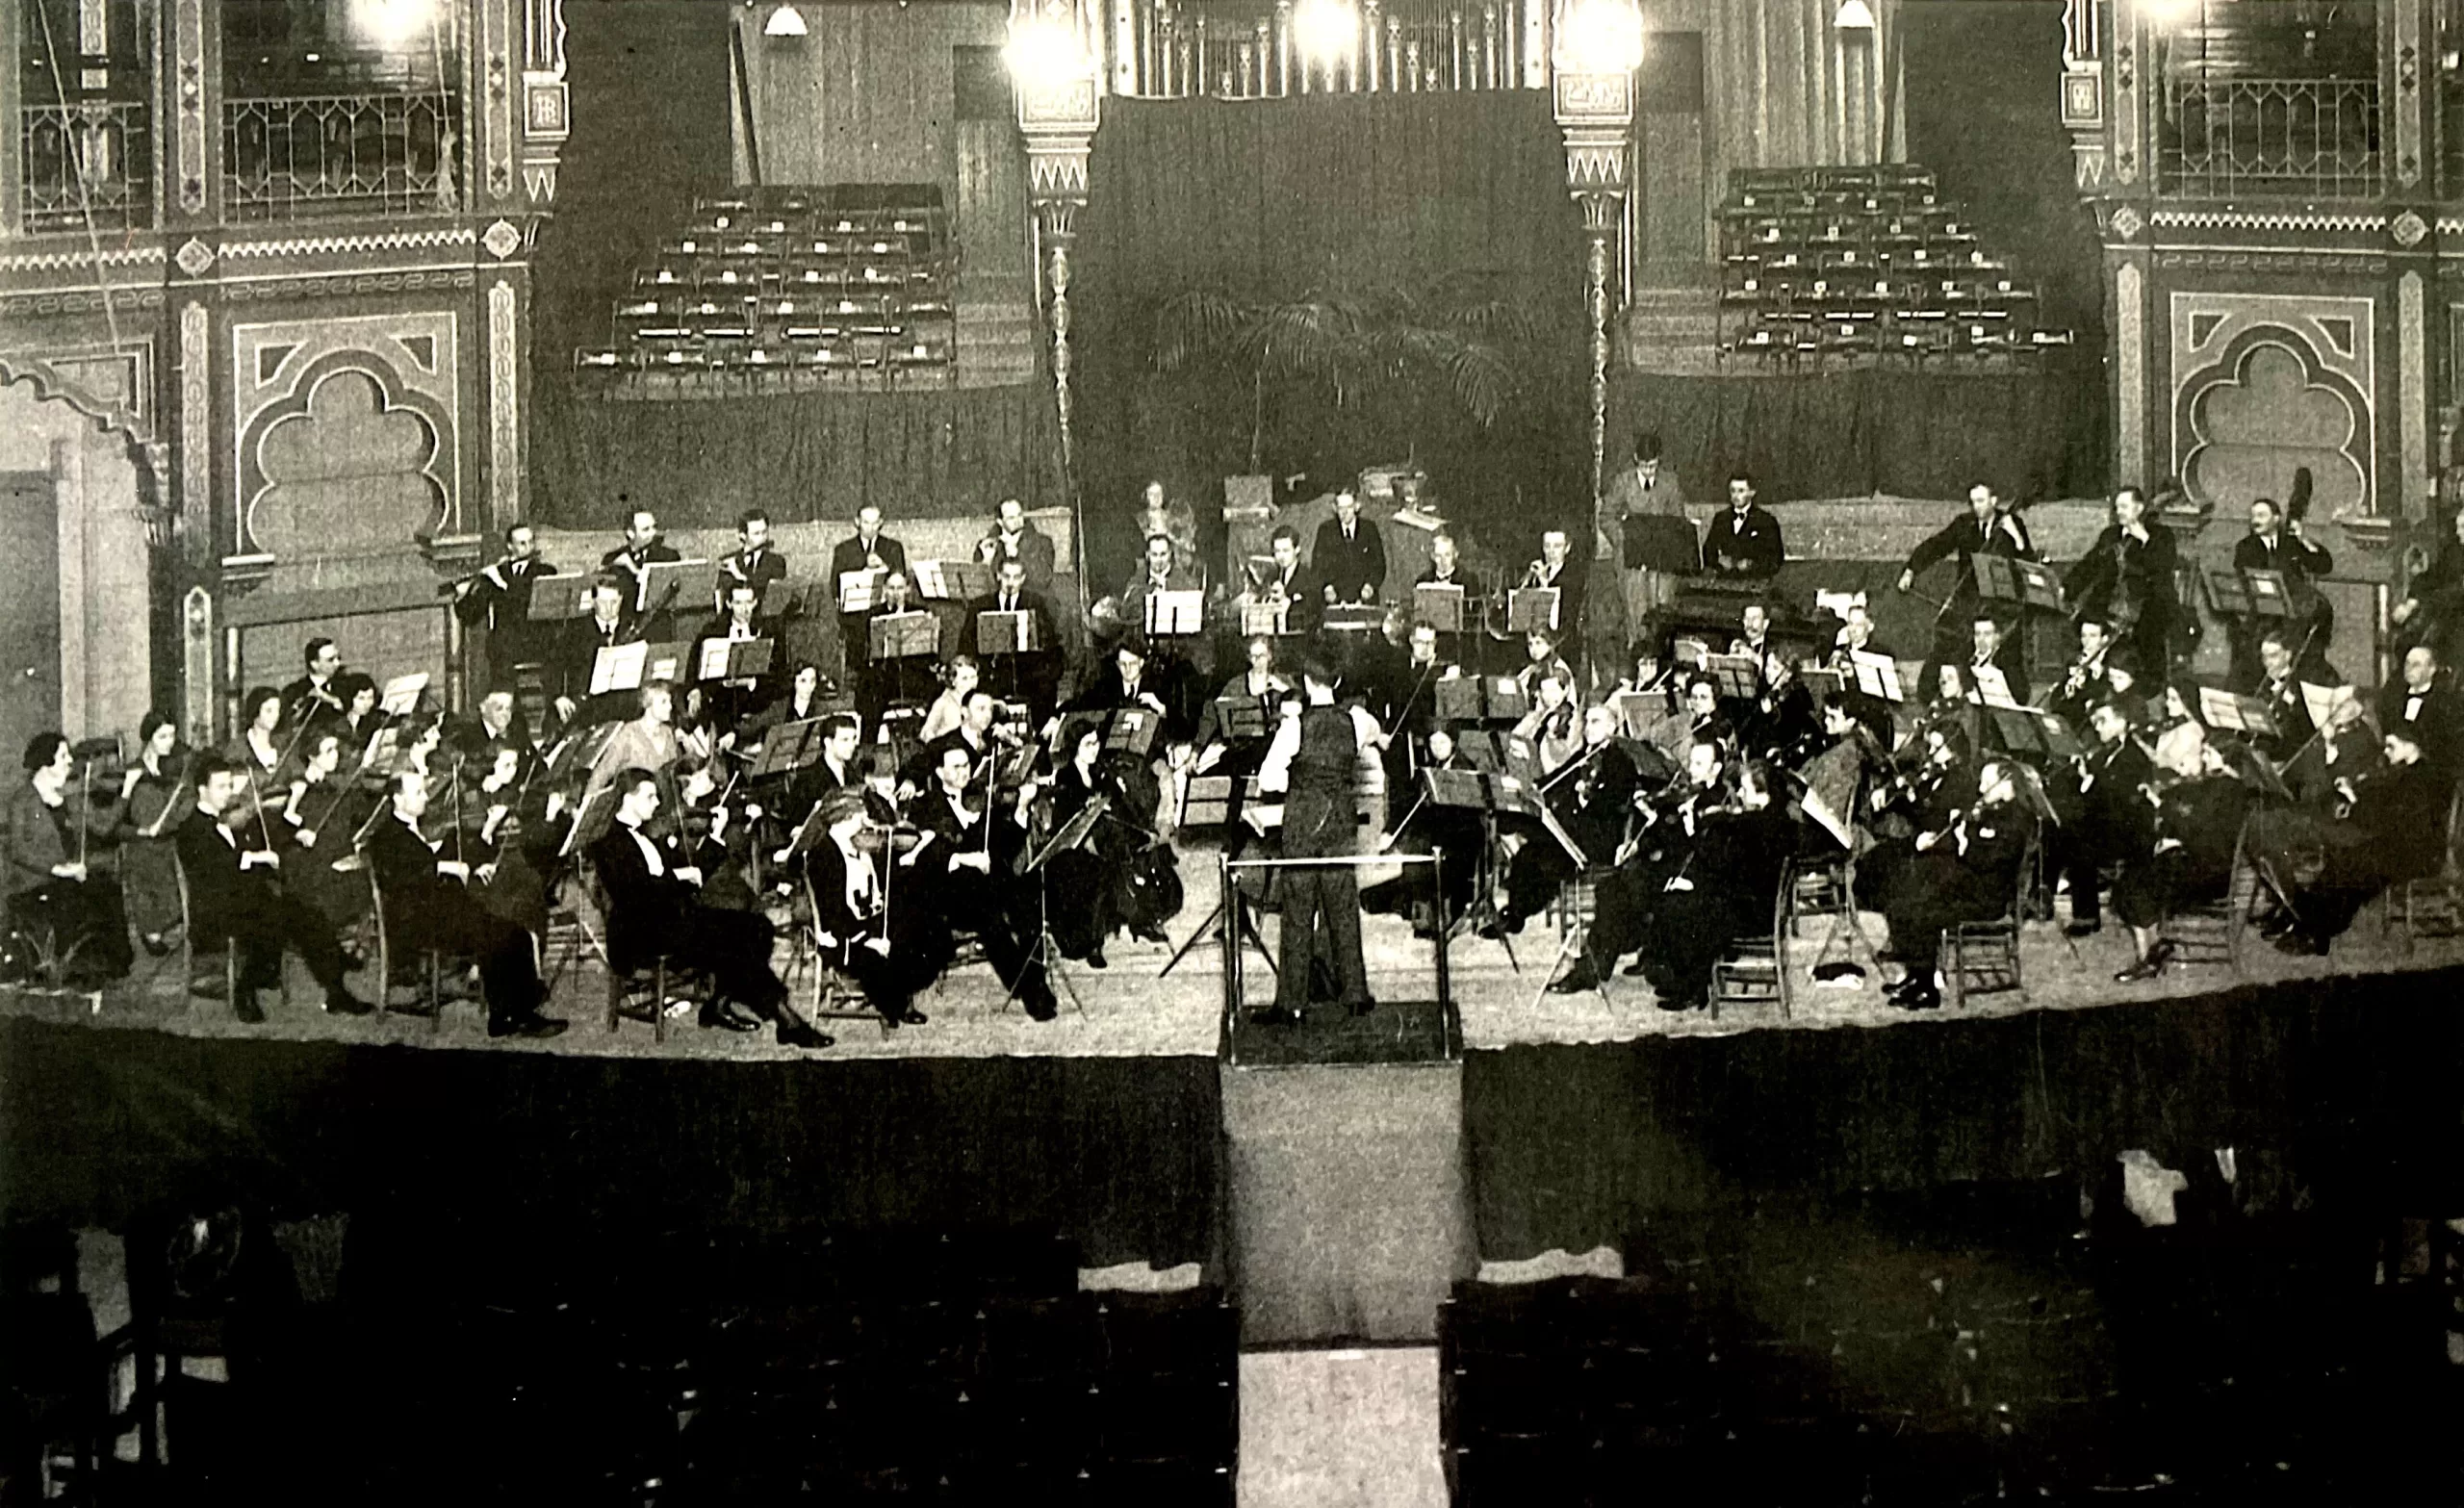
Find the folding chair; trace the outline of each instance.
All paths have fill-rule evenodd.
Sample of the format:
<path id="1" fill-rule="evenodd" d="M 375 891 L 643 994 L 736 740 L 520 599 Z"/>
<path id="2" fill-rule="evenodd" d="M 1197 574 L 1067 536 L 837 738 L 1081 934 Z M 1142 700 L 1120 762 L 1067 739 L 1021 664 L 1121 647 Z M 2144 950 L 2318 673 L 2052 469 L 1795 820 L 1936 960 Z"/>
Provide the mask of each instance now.
<path id="1" fill-rule="evenodd" d="M 1793 857 L 1784 867 L 1775 894 L 1770 927 L 1765 931 L 1742 934 L 1733 940 L 1728 957 L 1714 962 L 1708 1004 L 1711 1020 L 1717 1021 L 1721 1005 L 1777 1004 L 1784 1022 L 1791 1017 L 1786 960 L 1786 943 L 1790 934 L 1797 866 Z"/>
<path id="2" fill-rule="evenodd" d="M 188 1011 L 193 1016 L 199 993 L 197 989 L 196 959 L 200 951 L 193 920 L 192 889 L 188 876 L 175 849 L 172 856 L 180 905 L 182 947 L 182 984 Z M 223 959 L 223 1001 L 235 1008 L 239 996 L 241 955 L 237 940 L 227 934 L 221 939 Z M 288 974 L 277 964 L 279 997 L 286 1008 L 289 1004 Z"/>
<path id="3" fill-rule="evenodd" d="M 1940 941 L 1941 971 L 1948 987 L 1948 1003 L 1955 1009 L 1964 1006 L 1970 995 L 2016 991 L 2025 997 L 2017 944 L 2020 928 L 2038 874 L 2040 835 L 2031 835 L 2004 912 L 1994 919 L 1958 923 L 1942 931 Z"/>

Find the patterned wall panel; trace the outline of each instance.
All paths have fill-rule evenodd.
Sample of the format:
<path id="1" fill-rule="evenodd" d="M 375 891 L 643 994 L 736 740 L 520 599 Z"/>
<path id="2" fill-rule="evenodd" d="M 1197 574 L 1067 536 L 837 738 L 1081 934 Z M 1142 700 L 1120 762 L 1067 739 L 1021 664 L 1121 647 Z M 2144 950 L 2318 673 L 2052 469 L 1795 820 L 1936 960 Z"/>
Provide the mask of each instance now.
<path id="1" fill-rule="evenodd" d="M 2380 507 L 2376 488 L 2374 301 L 2369 298 L 2177 291 L 2169 304 L 2174 468 L 2193 497 L 2231 508 L 2261 495 L 2283 498 L 2297 466 L 2312 470 L 2315 505 L 2323 518 L 2345 510 L 2361 515 Z"/>
<path id="2" fill-rule="evenodd" d="M 234 325 L 232 340 L 239 550 L 291 559 L 304 555 L 381 553 L 426 536 L 462 530 L 457 317 L 448 310 Z"/>

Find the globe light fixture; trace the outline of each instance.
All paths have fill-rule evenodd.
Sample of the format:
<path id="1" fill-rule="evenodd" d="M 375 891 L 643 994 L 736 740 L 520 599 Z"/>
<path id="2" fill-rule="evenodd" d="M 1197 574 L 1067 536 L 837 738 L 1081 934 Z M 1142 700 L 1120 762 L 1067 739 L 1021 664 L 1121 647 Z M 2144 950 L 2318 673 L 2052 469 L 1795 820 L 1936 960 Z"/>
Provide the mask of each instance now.
<path id="1" fill-rule="evenodd" d="M 1075 27 L 1064 16 L 1029 12 L 1013 18 L 1002 57 L 1014 81 L 1023 91 L 1060 88 L 1085 75 L 1091 65 Z"/>
<path id="2" fill-rule="evenodd" d="M 767 38 L 803 38 L 808 35 L 808 23 L 793 4 L 781 4 L 770 13 L 763 25 L 763 36 Z"/>
<path id="3" fill-rule="evenodd" d="M 1354 54 L 1360 33 L 1359 14 L 1346 0 L 1304 0 L 1292 17 L 1293 38 L 1306 59 L 1329 66 Z"/>
<path id="4" fill-rule="evenodd" d="M 1643 53 L 1643 29 L 1640 10 L 1633 0 L 1572 0 L 1557 29 L 1554 61 L 1560 72 L 1608 74 L 1631 72 L 1639 64 Z"/>
<path id="5" fill-rule="evenodd" d="M 1834 22 L 1835 29 L 1841 32 L 1856 32 L 1872 33 L 1877 29 L 1878 23 L 1875 13 L 1867 0 L 1842 0 L 1835 15 Z"/>

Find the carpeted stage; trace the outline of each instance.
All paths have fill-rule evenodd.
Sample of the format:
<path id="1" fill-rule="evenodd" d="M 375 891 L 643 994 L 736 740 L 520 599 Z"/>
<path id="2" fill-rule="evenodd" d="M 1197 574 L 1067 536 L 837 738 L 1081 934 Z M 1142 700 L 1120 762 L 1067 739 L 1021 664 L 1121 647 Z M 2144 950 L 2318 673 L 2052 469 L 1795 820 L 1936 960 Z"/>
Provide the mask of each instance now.
<path id="1" fill-rule="evenodd" d="M 1 1214 L 113 1228 L 164 1202 L 227 1197 L 287 1217 L 367 1210 L 460 1233 L 475 1257 L 508 1241 L 572 1261 L 675 1235 L 1042 1226 L 1073 1239 L 1087 1265 L 1199 1264 L 1243 1294 L 1252 1342 L 1425 1337 L 1447 1282 L 1489 1263 L 1628 1244 L 1656 1220 L 1754 1200 L 2095 1179 L 2131 1147 L 2195 1173 L 2230 1147 L 2245 1205 L 2288 1212 L 2321 1203 L 2430 1214 L 2460 1206 L 2464 953 L 2454 942 L 2385 943 L 2369 916 L 2330 961 L 2256 958 L 2239 983 L 2220 968 L 2179 971 L 2129 996 L 2109 982 L 2122 945 L 2030 934 L 2026 991 L 1915 1019 L 1881 1006 L 1879 992 L 1803 988 L 1792 1012 L 1662 1013 L 1638 982 L 1616 981 L 1607 996 L 1541 994 L 1555 937 L 1537 924 L 1519 940 L 1520 973 L 1495 943 L 1461 942 L 1452 964 L 1461 1035 L 1398 989 L 1375 1017 L 1312 1027 L 1313 1050 L 1221 1057 L 1220 985 L 1210 944 L 1159 982 L 1164 949 L 1116 947 L 1107 972 L 1074 971 L 1088 1010 L 1040 1026 L 1000 1007 L 997 984 L 963 973 L 925 1003 L 935 1021 L 894 1034 L 841 1020 L 842 1047 L 813 1057 L 683 1026 L 661 1048 L 636 1024 L 610 1038 L 593 1018 L 547 1048 L 488 1044 L 465 1006 L 439 1031 L 415 1019 L 328 1020 L 301 988 L 267 1028 L 241 1029 L 222 1007 L 122 991 L 102 1002 L 17 994 L 0 1026 Z M 1399 960 L 1409 943 L 1371 917 L 1373 951 Z M 599 987 L 568 981 L 557 1008 L 579 1017 Z M 1206 913 L 1197 884 L 1175 937 Z M 1272 1066 L 1322 1055 L 1353 1066 Z"/>

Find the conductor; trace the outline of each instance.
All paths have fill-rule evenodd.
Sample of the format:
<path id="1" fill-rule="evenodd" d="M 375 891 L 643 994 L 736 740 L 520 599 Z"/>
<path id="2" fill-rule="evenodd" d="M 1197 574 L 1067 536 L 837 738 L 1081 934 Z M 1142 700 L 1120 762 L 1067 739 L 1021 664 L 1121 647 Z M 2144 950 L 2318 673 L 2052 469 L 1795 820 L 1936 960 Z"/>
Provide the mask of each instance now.
<path id="1" fill-rule="evenodd" d="M 1290 704 L 1261 769 L 1261 787 L 1268 792 L 1287 791 L 1282 837 L 1286 859 L 1347 858 L 1358 852 L 1354 773 L 1360 753 L 1376 745 L 1380 731 L 1373 716 L 1358 707 L 1335 704 L 1336 674 L 1314 649 L 1301 662 L 1306 703 L 1296 710 Z M 1356 878 L 1348 864 L 1297 866 L 1284 872 L 1276 1003 L 1259 1018 L 1271 1023 L 1297 1024 L 1309 997 L 1313 959 L 1322 952 L 1331 956 L 1339 1001 L 1357 1016 L 1375 1007 L 1365 978 Z"/>

